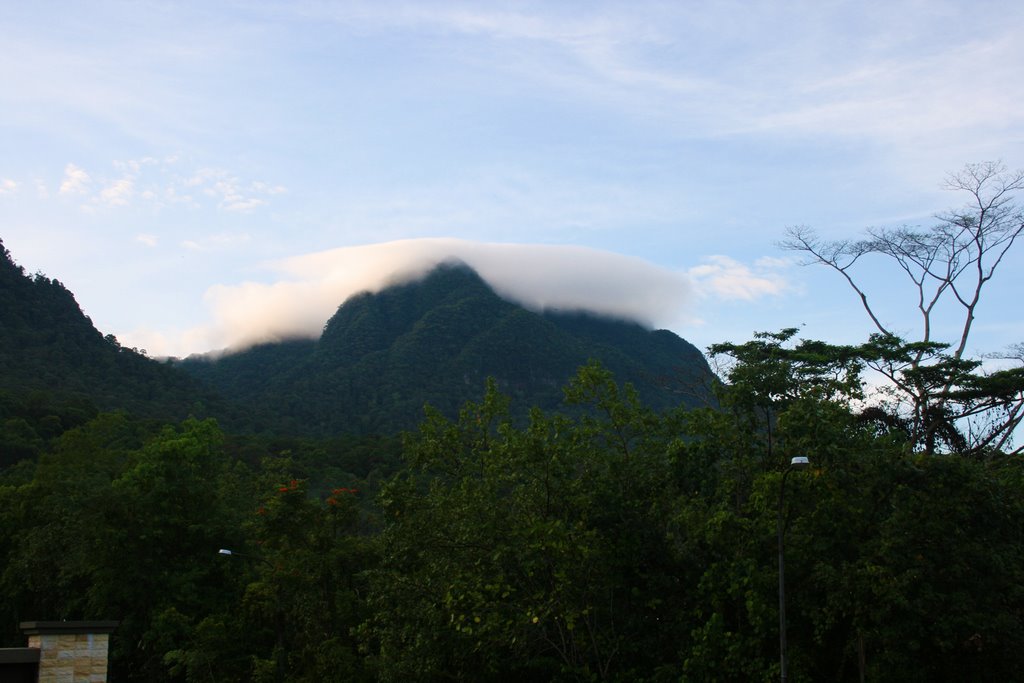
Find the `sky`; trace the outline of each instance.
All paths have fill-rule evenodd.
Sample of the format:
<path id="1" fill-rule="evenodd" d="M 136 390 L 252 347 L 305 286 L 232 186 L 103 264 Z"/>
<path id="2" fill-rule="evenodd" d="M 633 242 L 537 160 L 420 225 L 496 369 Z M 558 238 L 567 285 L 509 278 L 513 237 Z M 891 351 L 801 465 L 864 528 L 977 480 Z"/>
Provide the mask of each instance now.
<path id="1" fill-rule="evenodd" d="M 1011 1 L 585 2 L 52 2 L 0 3 L 0 238 L 21 266 L 64 282 L 99 329 L 153 355 L 184 355 L 299 334 L 315 335 L 347 295 L 378 288 L 453 256 L 474 266 L 502 294 L 532 307 L 584 308 L 671 329 L 698 346 L 750 339 L 754 332 L 801 326 L 800 336 L 854 344 L 873 331 L 855 296 L 836 275 L 778 247 L 788 226 L 810 226 L 827 239 L 858 238 L 867 227 L 932 226 L 936 214 L 967 200 L 943 187 L 946 176 L 969 163 L 1000 159 L 1011 171 L 1024 164 L 1024 3 Z M 1024 250 L 1023 245 L 1006 258 L 984 297 L 969 352 L 993 351 L 1024 340 Z M 857 272 L 890 325 L 914 337 L 914 293 L 883 259 L 867 259 Z M 936 325 L 940 335 L 956 329 L 952 314 Z"/>

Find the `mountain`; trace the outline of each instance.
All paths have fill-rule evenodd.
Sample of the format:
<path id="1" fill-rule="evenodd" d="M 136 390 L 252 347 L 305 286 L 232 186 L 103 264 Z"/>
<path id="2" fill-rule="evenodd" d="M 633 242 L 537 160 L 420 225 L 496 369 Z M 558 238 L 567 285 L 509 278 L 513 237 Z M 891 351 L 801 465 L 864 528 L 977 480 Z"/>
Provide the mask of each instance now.
<path id="1" fill-rule="evenodd" d="M 26 402 L 56 406 L 78 406 L 63 419 L 74 413 L 90 414 L 98 408 L 104 410 L 123 409 L 138 416 L 172 420 L 184 418 L 191 412 L 204 412 L 204 405 L 220 405 L 220 400 L 194 378 L 169 364 L 151 359 L 133 349 L 122 347 L 113 336 L 101 334 L 80 308 L 72 293 L 58 281 L 38 274 L 30 276 L 16 264 L 0 240 L 0 393 L 0 418 L 7 418 L 26 409 Z"/>
<path id="2" fill-rule="evenodd" d="M 0 450 L 25 454 L 37 451 L 40 442 L 87 419 L 98 410 L 123 410 L 140 417 L 172 422 L 191 415 L 217 417 L 228 430 L 302 436 L 388 434 L 414 427 L 422 419 L 425 402 L 452 416 L 466 401 L 480 399 L 486 379 L 493 376 L 521 415 L 534 405 L 548 410 L 560 406 L 563 385 L 590 359 L 600 360 L 621 381 L 633 382 L 646 404 L 659 409 L 704 399 L 711 374 L 701 352 L 669 331 L 650 331 L 637 324 L 579 313 L 534 313 L 501 298 L 471 269 L 458 263 L 441 266 L 420 280 L 352 297 L 341 305 L 318 340 L 296 340 L 260 345 L 232 355 L 192 358 L 172 363 L 154 360 L 97 330 L 64 284 L 42 275 L 27 275 L 0 242 Z"/>
<path id="3" fill-rule="evenodd" d="M 452 416 L 466 400 L 479 400 L 487 377 L 492 376 L 520 412 L 534 405 L 547 409 L 559 406 L 562 386 L 590 359 L 597 359 L 620 380 L 634 383 L 646 404 L 659 409 L 704 399 L 711 374 L 703 355 L 693 346 L 667 330 L 650 331 L 637 324 L 579 313 L 534 313 L 501 298 L 472 270 L 461 263 L 439 266 L 422 280 L 354 296 L 342 304 L 326 325 L 319 340 L 298 340 L 262 345 L 229 356 L 188 358 L 179 365 L 230 399 L 271 413 L 297 433 L 320 434 L 386 432 L 413 427 L 422 417 L 425 402 Z"/>

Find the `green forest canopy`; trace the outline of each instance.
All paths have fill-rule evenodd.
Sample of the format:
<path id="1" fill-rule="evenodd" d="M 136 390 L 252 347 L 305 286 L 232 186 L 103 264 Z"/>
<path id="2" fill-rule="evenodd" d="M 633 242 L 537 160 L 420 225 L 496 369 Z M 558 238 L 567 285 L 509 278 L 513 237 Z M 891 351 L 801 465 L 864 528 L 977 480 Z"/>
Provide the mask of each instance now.
<path id="1" fill-rule="evenodd" d="M 434 414 L 401 445 L 389 440 L 338 442 L 226 436 L 210 419 L 160 427 L 119 414 L 99 414 L 57 437 L 37 460 L 25 460 L 0 474 L 0 541 L 5 561 L 0 579 L 0 616 L 9 646 L 19 644 L 15 624 L 28 619 L 116 618 L 122 621 L 113 641 L 112 674 L 118 680 L 691 680 L 771 680 L 778 674 L 774 521 L 782 467 L 794 453 L 810 456 L 812 469 L 791 475 L 786 507 L 791 681 L 858 680 L 861 650 L 867 680 L 1011 680 L 1022 664 L 1019 643 L 1024 634 L 1024 476 L 1019 459 L 993 453 L 984 458 L 922 452 L 901 431 L 861 417 L 852 407 L 861 389 L 856 366 L 782 332 L 733 349 L 736 363 L 720 390 L 721 408 L 654 413 L 598 366 L 585 367 L 566 389 L 567 412 L 535 413 L 524 427 L 509 421 L 507 400 L 492 387 L 454 421 Z"/>

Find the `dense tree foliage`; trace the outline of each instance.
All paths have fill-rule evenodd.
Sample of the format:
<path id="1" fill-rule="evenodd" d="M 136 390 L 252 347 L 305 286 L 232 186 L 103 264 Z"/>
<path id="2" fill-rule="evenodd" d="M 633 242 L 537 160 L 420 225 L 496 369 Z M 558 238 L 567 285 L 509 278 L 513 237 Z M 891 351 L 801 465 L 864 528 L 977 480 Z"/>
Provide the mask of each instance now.
<path id="1" fill-rule="evenodd" d="M 718 480 L 730 493 L 702 523 L 709 531 L 728 520 L 720 552 L 727 556 L 741 548 L 734 572 L 725 572 L 715 591 L 719 599 L 737 588 L 735 571 L 750 571 L 755 554 L 734 535 L 738 528 L 761 535 L 759 567 L 769 567 L 775 547 L 772 525 L 783 465 L 793 455 L 809 455 L 814 468 L 791 477 L 786 509 L 791 667 L 791 680 L 997 680 L 1012 675 L 1018 656 L 1012 643 L 1022 627 L 1018 569 L 1006 566 L 1007 555 L 1020 558 L 1024 516 L 1019 487 L 1023 464 L 1015 457 L 996 453 L 985 463 L 968 457 L 970 450 L 944 455 L 921 453 L 904 429 L 864 414 L 859 374 L 866 363 L 864 347 L 837 347 L 817 342 L 793 342 L 795 329 L 761 335 L 748 344 L 719 344 L 712 350 L 730 357 L 722 410 L 689 417 L 704 422 L 687 446 L 691 459 L 729 466 L 729 475 Z M 775 636 L 774 591 L 761 583 L 761 602 L 752 602 L 749 587 L 744 588 L 745 603 L 734 605 L 734 628 L 745 634 L 755 626 L 763 648 L 765 629 Z M 713 669 L 701 677 L 721 677 L 723 662 L 748 665 L 753 647 L 748 645 L 735 660 L 724 650 L 709 660 Z M 714 629 L 716 648 L 735 640 Z M 729 611 L 717 610 L 709 618 L 715 629 Z M 732 679 L 755 678 L 754 671 L 738 672 Z M 779 653 L 769 646 L 763 665 Z M 701 511 L 709 499 L 695 498 Z"/>
<path id="2" fill-rule="evenodd" d="M 790 475 L 785 508 L 791 680 L 1008 680 L 1024 663 L 1018 644 L 1024 634 L 1024 472 L 1018 459 L 996 454 L 984 459 L 922 453 L 899 431 L 863 418 L 856 409 L 861 392 L 858 357 L 849 348 L 796 340 L 791 329 L 715 349 L 727 362 L 718 407 L 656 414 L 597 365 L 586 366 L 566 389 L 566 409 L 547 413 L 535 409 L 526 425 L 509 418 L 508 401 L 493 385 L 453 421 L 434 411 L 401 448 L 404 464 L 393 460 L 394 442 L 227 437 L 209 419 L 162 427 L 120 414 L 99 414 L 39 445 L 41 455 L 0 471 L 0 619 L 7 644 L 18 644 L 17 622 L 35 618 L 119 618 L 111 660 L 119 680 L 473 680 L 768 681 L 779 675 L 775 528 L 783 466 L 795 453 L 810 456 L 813 467 Z"/>
<path id="3" fill-rule="evenodd" d="M 388 485 L 380 496 L 385 524 L 381 537 L 382 567 L 371 573 L 373 618 L 364 629 L 383 680 L 512 680 L 558 678 L 641 677 L 671 658 L 679 634 L 671 629 L 673 605 L 683 598 L 664 527 L 672 506 L 667 446 L 678 437 L 668 425 L 640 409 L 633 394 L 623 397 L 605 372 L 589 366 L 567 390 L 571 403 L 587 403 L 598 410 L 582 417 L 546 416 L 536 411 L 527 427 L 517 430 L 508 419 L 505 403 L 492 386 L 482 404 L 468 406 L 454 424 L 434 414 L 407 448 L 412 467 Z"/>
<path id="4" fill-rule="evenodd" d="M 43 615 L 48 619 L 89 619 L 112 615 L 121 621 L 112 651 L 112 675 L 118 680 L 275 680 L 278 666 L 292 680 L 330 680 L 325 674 L 345 650 L 354 661 L 356 645 L 339 623 L 358 624 L 363 603 L 355 598 L 357 575 L 373 563 L 366 498 L 373 498 L 373 481 L 334 467 L 313 466 L 305 459 L 319 454 L 275 450 L 275 443 L 227 440 L 213 421 L 192 420 L 159 429 L 121 414 L 102 414 L 82 426 L 65 432 L 36 463 L 25 461 L 0 473 L 0 545 L 4 550 L 0 578 L 0 614 L 5 641 L 17 642 L 16 624 Z M 296 478 L 299 470 L 340 477 L 345 483 L 312 496 L 308 480 Z M 231 453 L 263 454 L 254 467 Z M 236 548 L 241 556 L 218 556 L 218 548 Z"/>

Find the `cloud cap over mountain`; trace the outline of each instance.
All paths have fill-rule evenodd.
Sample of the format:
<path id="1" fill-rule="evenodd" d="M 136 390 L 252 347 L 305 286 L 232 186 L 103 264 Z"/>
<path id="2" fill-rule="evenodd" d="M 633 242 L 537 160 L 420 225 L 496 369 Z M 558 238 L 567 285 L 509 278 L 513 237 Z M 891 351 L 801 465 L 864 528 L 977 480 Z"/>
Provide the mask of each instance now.
<path id="1" fill-rule="evenodd" d="M 235 285 L 217 285 L 208 290 L 205 298 L 214 318 L 209 325 L 186 332 L 179 340 L 153 338 L 156 353 L 161 345 L 172 348 L 242 348 L 257 343 L 292 338 L 317 338 L 327 320 L 348 297 L 361 292 L 376 292 L 388 286 L 417 279 L 445 261 L 461 261 L 476 271 L 500 296 L 532 310 L 582 310 L 606 316 L 636 321 L 647 326 L 667 325 L 679 321 L 692 291 L 687 275 L 632 257 L 579 246 L 482 243 L 455 239 L 431 238 L 340 248 L 293 257 L 269 265 L 281 278 L 271 283 L 246 282 Z"/>

